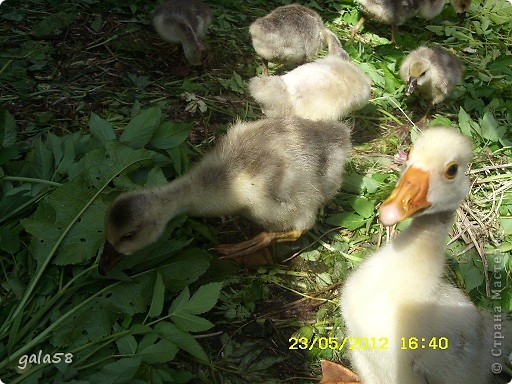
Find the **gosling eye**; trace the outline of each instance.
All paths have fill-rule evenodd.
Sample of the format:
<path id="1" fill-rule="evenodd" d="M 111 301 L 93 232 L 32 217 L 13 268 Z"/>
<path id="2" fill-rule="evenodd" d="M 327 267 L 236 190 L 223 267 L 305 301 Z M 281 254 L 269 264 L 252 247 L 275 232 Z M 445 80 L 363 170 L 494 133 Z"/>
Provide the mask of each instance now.
<path id="1" fill-rule="evenodd" d="M 132 240 L 135 236 L 135 232 L 130 232 L 132 233 L 128 233 L 122 236 L 121 235 L 121 240 L 124 241 Z"/>
<path id="2" fill-rule="evenodd" d="M 454 179 L 456 176 L 458 172 L 458 164 L 455 162 L 451 162 L 447 167 L 444 173 L 444 176 L 448 179 Z"/>

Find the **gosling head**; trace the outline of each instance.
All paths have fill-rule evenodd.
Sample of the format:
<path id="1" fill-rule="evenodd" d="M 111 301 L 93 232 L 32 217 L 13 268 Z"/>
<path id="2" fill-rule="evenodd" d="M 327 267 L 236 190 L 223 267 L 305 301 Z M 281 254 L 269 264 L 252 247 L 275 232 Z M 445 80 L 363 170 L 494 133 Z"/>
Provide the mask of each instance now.
<path id="1" fill-rule="evenodd" d="M 198 66 L 202 64 L 202 59 L 207 55 L 209 48 L 205 43 L 199 41 L 195 44 L 184 42 L 183 45 L 183 49 L 185 56 L 190 64 L 193 66 Z"/>
<path id="2" fill-rule="evenodd" d="M 125 256 L 133 253 L 156 241 L 160 236 L 165 228 L 167 222 L 162 211 L 156 210 L 149 193 L 139 192 L 135 192 L 120 195 L 112 204 L 107 214 L 105 228 L 106 236 L 106 240 L 103 251 L 99 261 L 99 273 L 104 276 Z"/>
<path id="3" fill-rule="evenodd" d="M 458 15 L 460 21 L 462 24 L 465 20 L 466 14 L 471 4 L 471 0 L 450 0 L 451 3 L 454 9 Z"/>
<path id="4" fill-rule="evenodd" d="M 408 79 L 405 94 L 406 92 L 406 96 L 410 96 L 414 92 L 417 87 L 420 87 L 425 84 L 431 80 L 431 66 L 429 61 L 425 60 L 418 60 L 412 62 L 409 68 Z"/>
<path id="5" fill-rule="evenodd" d="M 430 214 L 455 211 L 468 193 L 470 188 L 469 178 L 466 173 L 471 159 L 472 147 L 470 140 L 457 130 L 444 127 L 433 127 L 424 131 L 418 138 L 410 152 L 406 165 L 406 169 L 392 193 L 386 201 L 380 206 L 380 221 L 385 225 L 389 226 L 413 215 Z"/>

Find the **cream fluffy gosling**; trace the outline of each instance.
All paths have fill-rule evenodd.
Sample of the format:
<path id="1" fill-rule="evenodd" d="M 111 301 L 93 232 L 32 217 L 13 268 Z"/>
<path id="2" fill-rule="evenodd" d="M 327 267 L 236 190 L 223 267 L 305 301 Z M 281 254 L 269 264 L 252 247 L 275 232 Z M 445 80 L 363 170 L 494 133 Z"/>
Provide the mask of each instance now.
<path id="1" fill-rule="evenodd" d="M 250 94 L 260 105 L 264 114 L 270 117 L 293 115 L 312 120 L 337 120 L 365 106 L 368 102 L 371 91 L 371 80 L 352 62 L 335 35 L 331 31 L 328 36 L 329 44 L 329 53 L 326 57 L 304 64 L 281 76 L 265 76 L 252 78 L 249 85 Z"/>
<path id="2" fill-rule="evenodd" d="M 375 348 L 351 350 L 351 359 L 353 366 L 364 384 L 487 384 L 492 382 L 491 366 L 495 363 L 505 364 L 511 343 L 510 324 L 503 321 L 501 333 L 505 334 L 500 356 L 493 357 L 495 324 L 490 314 L 480 312 L 464 293 L 443 279 L 445 260 L 445 243 L 454 212 L 470 190 L 470 182 L 466 174 L 471 157 L 471 142 L 457 130 L 440 127 L 435 127 L 424 131 L 417 139 L 406 163 L 407 167 L 391 196 L 380 206 L 380 219 L 384 225 L 392 225 L 412 215 L 412 224 L 390 242 L 365 260 L 348 278 L 341 293 L 341 306 L 349 337 L 363 337 L 374 341 Z"/>
<path id="3" fill-rule="evenodd" d="M 315 122 L 297 118 L 267 119 L 249 123 L 239 123 L 230 128 L 213 150 L 185 175 L 160 188 L 139 190 L 122 194 L 112 203 L 106 218 L 106 241 L 99 265 L 99 274 L 106 275 L 120 259 L 156 241 L 161 235 L 170 219 L 184 213 L 191 216 L 210 217 L 230 215 L 241 215 L 253 221 L 265 230 L 254 238 L 238 244 L 217 246 L 216 250 L 223 255 L 235 257 L 249 254 L 275 241 L 294 241 L 314 225 L 320 207 L 336 194 L 341 184 L 344 165 L 351 150 L 350 129 L 346 124 L 339 122 Z"/>
<path id="4" fill-rule="evenodd" d="M 202 40 L 211 22 L 212 14 L 210 9 L 207 4 L 200 0 L 170 0 L 159 5 L 154 11 L 152 21 L 156 31 L 165 40 L 174 44 L 181 44 L 184 52 L 185 56 L 191 65 L 200 65 L 202 57 L 207 50 L 207 46 Z"/>

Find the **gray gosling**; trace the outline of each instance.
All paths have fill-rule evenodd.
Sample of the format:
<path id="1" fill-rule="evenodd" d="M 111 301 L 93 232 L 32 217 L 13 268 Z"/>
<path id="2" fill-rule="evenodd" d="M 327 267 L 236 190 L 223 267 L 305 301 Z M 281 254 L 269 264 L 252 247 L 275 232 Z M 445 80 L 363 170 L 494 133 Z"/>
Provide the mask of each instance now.
<path id="1" fill-rule="evenodd" d="M 300 64 L 312 60 L 316 55 L 326 44 L 326 29 L 320 16 L 313 10 L 298 4 L 292 4 L 276 8 L 266 16 L 256 19 L 250 26 L 249 31 L 251 35 L 253 47 L 262 60 L 263 64 L 263 74 L 268 76 L 268 62 L 279 64 Z"/>
<path id="2" fill-rule="evenodd" d="M 415 92 L 425 99 L 429 100 L 429 105 L 422 120 L 426 120 L 433 106 L 443 101 L 456 86 L 461 82 L 462 76 L 462 65 L 459 59 L 453 54 L 447 50 L 441 47 L 430 48 L 428 47 L 420 47 L 407 55 L 402 64 L 400 70 L 400 76 L 406 83 L 406 96 L 409 96 Z"/>
<path id="3" fill-rule="evenodd" d="M 244 216 L 263 228 L 262 232 L 250 240 L 235 244 L 216 246 L 216 250 L 226 257 L 236 257 L 251 254 L 273 242 L 294 241 L 315 224 L 319 209 L 336 194 L 341 184 L 344 166 L 351 150 L 350 127 L 341 122 L 315 122 L 295 117 L 278 119 L 267 119 L 248 123 L 240 122 L 232 126 L 211 152 L 186 174 L 159 188 L 138 190 L 121 194 L 111 205 L 106 216 L 106 240 L 99 264 L 99 273 L 105 275 L 124 257 L 132 254 L 157 240 L 161 235 L 170 219 L 181 214 L 203 217 L 234 215 Z"/>
<path id="4" fill-rule="evenodd" d="M 445 4 L 446 0 L 356 0 L 359 4 L 362 12 L 365 14 L 354 27 L 352 31 L 352 37 L 357 33 L 364 23 L 367 17 L 392 26 L 391 35 L 392 42 L 395 42 L 395 34 L 398 26 L 404 24 L 407 20 L 416 16 L 426 19 L 431 19 L 440 14 Z M 466 13 L 471 4 L 471 0 L 449 0 L 455 11 L 459 16 L 460 22 L 464 21 Z"/>
<path id="5" fill-rule="evenodd" d="M 201 64 L 201 60 L 208 48 L 203 40 L 212 18 L 212 13 L 207 4 L 200 0 L 170 0 L 159 5 L 154 11 L 152 21 L 156 31 L 163 39 L 171 43 L 181 45 L 185 56 L 190 64 L 196 66 Z"/>

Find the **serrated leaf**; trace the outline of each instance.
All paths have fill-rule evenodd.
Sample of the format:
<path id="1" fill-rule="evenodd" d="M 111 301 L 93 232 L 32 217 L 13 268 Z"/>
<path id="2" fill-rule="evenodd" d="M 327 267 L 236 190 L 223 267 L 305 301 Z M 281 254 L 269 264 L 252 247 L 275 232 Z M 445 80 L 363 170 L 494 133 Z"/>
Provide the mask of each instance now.
<path id="1" fill-rule="evenodd" d="M 354 230 L 362 226 L 366 223 L 365 219 L 359 215 L 351 212 L 342 212 L 344 213 L 335 214 L 327 218 L 326 221 L 328 224 L 345 228 L 350 230 Z"/>
<path id="2" fill-rule="evenodd" d="M 19 251 L 20 245 L 20 240 L 19 236 L 14 233 L 6 227 L 0 227 L 0 248 L 1 250 L 10 254 L 13 254 Z"/>
<path id="3" fill-rule="evenodd" d="M 99 373 L 91 375 L 90 380 L 90 384 L 122 384 L 131 382 L 139 368 L 141 360 L 137 358 L 122 358 L 114 362 L 103 366 Z"/>
<path id="4" fill-rule="evenodd" d="M 183 316 L 189 314 L 201 314 L 210 310 L 216 303 L 220 295 L 220 291 L 222 287 L 222 283 L 218 282 L 214 282 L 200 287 L 190 299 L 189 294 L 188 287 L 183 290 L 178 297 L 174 300 L 169 309 L 169 315 L 174 316 Z"/>
<path id="5" fill-rule="evenodd" d="M 101 118 L 93 112 L 91 112 L 89 122 L 89 129 L 94 136 L 102 143 L 110 140 L 114 140 L 116 137 L 115 133 L 112 127 L 111 123 L 106 120 Z"/>
<path id="6" fill-rule="evenodd" d="M 155 331 L 159 334 L 161 338 L 174 342 L 178 347 L 186 351 L 193 356 L 202 361 L 209 361 L 208 357 L 200 345 L 192 335 L 179 329 L 176 325 L 168 322 L 159 322 L 155 327 Z"/>
<path id="7" fill-rule="evenodd" d="M 127 143 L 133 148 L 138 149 L 144 147 L 150 140 L 156 129 L 160 124 L 161 116 L 161 111 L 159 107 L 153 107 L 142 111 L 129 122 L 125 128 L 124 131 L 119 140 Z"/>
<path id="8" fill-rule="evenodd" d="M 190 123 L 176 123 L 167 121 L 162 123 L 158 127 L 155 131 L 149 143 L 153 147 L 159 149 L 168 149 L 175 148 L 186 140 L 190 132 L 194 125 Z"/>
<path id="9" fill-rule="evenodd" d="M 17 133 L 15 120 L 13 115 L 7 111 L 0 110 L 0 146 L 7 148 L 16 145 L 16 133 Z"/>
<path id="10" fill-rule="evenodd" d="M 102 223 L 107 205 L 99 200 L 95 200 L 81 216 L 77 216 L 82 209 L 89 203 L 95 191 L 87 188 L 82 178 L 76 178 L 58 188 L 46 196 L 34 215 L 22 221 L 22 226 L 33 236 L 32 243 L 32 249 L 33 257 L 40 263 L 49 256 L 49 252 L 63 232 L 69 225 L 74 224 L 61 242 L 59 251 L 53 262 L 59 265 L 76 264 L 90 259 L 96 256 L 96 251 L 103 242 Z M 79 219 L 73 223 L 74 218 Z"/>
<path id="11" fill-rule="evenodd" d="M 380 185 L 380 183 L 372 177 L 366 176 L 364 176 L 363 179 L 363 183 L 365 187 L 370 194 L 374 193 L 379 187 Z"/>
<path id="12" fill-rule="evenodd" d="M 101 188 L 116 175 L 120 174 L 131 166 L 140 166 L 153 160 L 157 157 L 157 153 L 143 149 L 135 150 L 115 140 L 111 140 L 104 143 L 104 148 L 95 150 L 88 153 L 83 160 L 83 171 L 87 176 L 92 185 L 97 188 Z"/>
<path id="13" fill-rule="evenodd" d="M 216 303 L 220 295 L 223 284 L 222 282 L 213 282 L 199 287 L 192 297 L 191 297 L 187 306 L 187 312 L 191 314 L 201 314 L 206 312 L 212 309 Z"/>
<path id="14" fill-rule="evenodd" d="M 197 249 L 185 249 L 173 257 L 172 261 L 158 268 L 161 273 L 167 290 L 174 291 L 182 289 L 191 283 L 197 280 L 199 276 L 205 273 L 210 265 L 211 256 L 203 250 Z"/>
<path id="15" fill-rule="evenodd" d="M 51 180 L 52 171 L 53 163 L 53 157 L 51 153 L 42 142 L 41 140 L 38 140 L 32 152 L 27 156 L 27 160 L 28 174 L 31 177 L 37 178 L 45 180 Z"/>
<path id="16" fill-rule="evenodd" d="M 374 212 L 375 211 L 374 207 L 374 203 L 363 197 L 352 197 L 348 199 L 348 201 L 349 205 L 353 208 L 356 213 L 365 218 L 369 218 Z"/>
<path id="17" fill-rule="evenodd" d="M 171 320 L 181 329 L 185 331 L 192 332 L 201 332 L 205 331 L 214 327 L 214 324 L 207 320 L 201 317 L 184 312 L 179 312 L 181 313 L 171 315 Z"/>
<path id="18" fill-rule="evenodd" d="M 471 119 L 470 117 L 465 110 L 461 107 L 459 109 L 458 119 L 458 123 L 459 127 L 464 135 L 468 136 L 466 137 L 471 137 L 471 127 L 470 123 Z"/>
<path id="19" fill-rule="evenodd" d="M 177 312 L 180 312 L 185 309 L 189 301 L 190 297 L 189 288 L 185 287 L 182 291 L 173 301 L 169 309 L 169 314 Z"/>
<path id="20" fill-rule="evenodd" d="M 271 367 L 285 360 L 287 358 L 280 356 L 265 356 L 265 357 L 254 362 L 248 367 L 248 370 L 252 372 L 265 371 L 269 369 Z"/>
<path id="21" fill-rule="evenodd" d="M 166 339 L 167 340 L 161 340 L 155 344 L 150 345 L 142 350 L 137 352 L 137 356 L 141 358 L 142 361 L 148 364 L 154 364 L 171 362 L 174 358 L 179 350 L 175 343 L 171 341 Z"/>
<path id="22" fill-rule="evenodd" d="M 464 281 L 464 286 L 468 292 L 480 286 L 484 282 L 484 278 L 481 270 L 471 261 L 464 264 L 459 264 L 459 269 L 463 277 Z"/>
<path id="23" fill-rule="evenodd" d="M 53 154 L 55 164 L 57 164 L 61 161 L 63 156 L 62 143 L 62 138 L 60 137 L 55 136 L 51 131 L 48 135 L 47 145 L 49 141 L 49 144 Z"/>
<path id="24" fill-rule="evenodd" d="M 498 130 L 498 124 L 491 112 L 487 111 L 484 115 L 482 119 L 480 119 L 480 125 L 481 129 L 482 137 L 492 142 L 498 142 L 501 136 Z"/>
<path id="25" fill-rule="evenodd" d="M 67 11 L 63 11 L 51 14 L 39 22 L 34 28 L 32 32 L 34 35 L 40 37 L 48 35 L 64 28 L 72 24 L 76 20 L 78 16 L 78 12 L 75 10 Z"/>
<path id="26" fill-rule="evenodd" d="M 349 173 L 343 177 L 343 190 L 347 191 L 348 192 L 359 194 L 362 190 L 363 184 L 363 176 L 360 175 L 355 173 Z"/>
<path id="27" fill-rule="evenodd" d="M 153 296 L 150 308 L 148 312 L 148 317 L 157 317 L 162 313 L 165 295 L 165 287 L 160 272 L 157 271 L 153 293 Z"/>
<path id="28" fill-rule="evenodd" d="M 116 344 L 120 353 L 126 355 L 130 355 L 134 354 L 137 350 L 137 342 L 134 336 L 130 334 L 122 337 L 116 340 Z"/>

